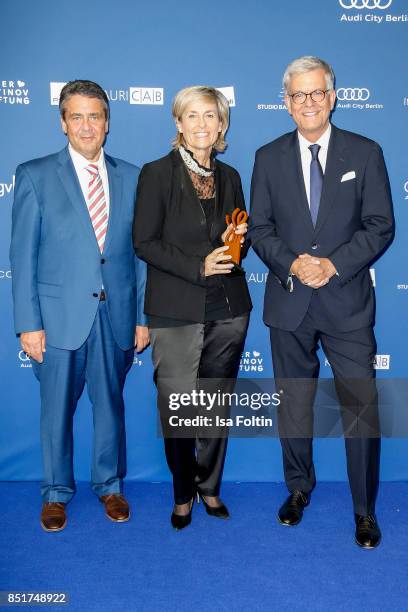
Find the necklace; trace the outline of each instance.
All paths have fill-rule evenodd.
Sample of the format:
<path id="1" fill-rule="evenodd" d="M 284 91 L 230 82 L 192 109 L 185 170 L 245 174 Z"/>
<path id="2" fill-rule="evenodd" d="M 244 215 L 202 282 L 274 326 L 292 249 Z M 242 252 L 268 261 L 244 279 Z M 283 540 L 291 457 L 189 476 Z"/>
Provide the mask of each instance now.
<path id="1" fill-rule="evenodd" d="M 211 177 L 214 173 L 214 169 L 207 169 L 200 165 L 194 158 L 190 152 L 181 145 L 180 145 L 178 149 L 183 160 L 187 167 L 188 168 L 195 173 L 200 175 L 202 177 Z"/>

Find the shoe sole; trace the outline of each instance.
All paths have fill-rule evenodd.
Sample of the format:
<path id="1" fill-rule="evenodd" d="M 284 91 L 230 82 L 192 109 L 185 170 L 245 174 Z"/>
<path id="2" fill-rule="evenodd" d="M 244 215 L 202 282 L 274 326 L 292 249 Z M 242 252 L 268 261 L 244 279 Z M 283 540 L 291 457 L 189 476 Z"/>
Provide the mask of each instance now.
<path id="1" fill-rule="evenodd" d="M 215 518 L 223 520 L 229 520 L 230 518 L 230 516 L 218 516 L 211 513 L 207 511 L 206 510 L 207 515 L 212 517 Z"/>
<path id="2" fill-rule="evenodd" d="M 117 523 L 128 522 L 130 519 L 130 511 L 128 517 L 121 519 L 115 519 L 110 516 L 109 515 L 109 514 L 105 512 L 105 516 L 110 520 L 113 522 Z"/>
<path id="3" fill-rule="evenodd" d="M 171 526 L 175 531 L 181 531 L 190 526 L 192 522 L 191 518 L 190 517 L 190 521 L 186 524 L 180 527 L 173 524 L 170 520 Z"/>
<path id="4" fill-rule="evenodd" d="M 223 517 L 212 515 L 208 515 L 211 516 L 214 518 L 216 518 L 222 520 L 230 520 L 230 517 Z"/>
<path id="5" fill-rule="evenodd" d="M 355 542 L 359 547 L 360 548 L 364 550 L 372 550 L 376 548 L 380 545 L 381 541 L 381 538 L 375 545 L 371 546 L 366 546 L 362 544 L 361 545 L 355 537 Z"/>
<path id="6" fill-rule="evenodd" d="M 280 519 L 279 515 L 276 515 L 277 520 L 282 526 L 289 527 L 294 527 L 300 524 L 302 519 L 301 519 L 295 523 L 291 523 L 291 524 L 284 522 Z"/>
<path id="7" fill-rule="evenodd" d="M 66 526 L 67 522 L 67 518 L 64 523 L 61 527 L 52 529 L 48 528 L 40 521 L 40 524 L 42 528 L 44 531 L 49 533 L 62 531 Z"/>

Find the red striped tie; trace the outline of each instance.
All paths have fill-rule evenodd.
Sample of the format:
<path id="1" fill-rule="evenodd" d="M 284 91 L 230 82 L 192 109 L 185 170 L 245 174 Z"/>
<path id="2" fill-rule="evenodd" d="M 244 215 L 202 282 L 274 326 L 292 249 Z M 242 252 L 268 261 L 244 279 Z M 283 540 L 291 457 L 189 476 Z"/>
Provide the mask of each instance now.
<path id="1" fill-rule="evenodd" d="M 101 177 L 99 173 L 98 166 L 95 164 L 89 164 L 86 168 L 90 175 L 90 178 L 88 186 L 88 198 L 87 205 L 97 241 L 101 252 L 103 251 L 108 222 L 108 211 Z"/>

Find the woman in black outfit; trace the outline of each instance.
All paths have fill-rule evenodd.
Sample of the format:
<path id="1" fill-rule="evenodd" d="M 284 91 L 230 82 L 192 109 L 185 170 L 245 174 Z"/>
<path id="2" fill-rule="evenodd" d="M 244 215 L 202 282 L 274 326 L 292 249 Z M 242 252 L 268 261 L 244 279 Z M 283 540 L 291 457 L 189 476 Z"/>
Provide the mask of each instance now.
<path id="1" fill-rule="evenodd" d="M 203 501 L 208 514 L 221 518 L 228 518 L 229 514 L 219 495 L 227 441 L 225 428 L 219 438 L 210 433 L 202 437 L 199 432 L 188 437 L 174 437 L 169 431 L 168 417 L 177 413 L 169 413 L 169 394 L 197 388 L 201 379 L 229 379 L 218 382 L 217 390 L 231 392 L 237 375 L 252 305 L 243 271 L 232 264 L 223 244 L 226 232 L 226 214 L 231 214 L 235 208 L 245 209 L 240 177 L 235 169 L 215 159 L 215 154 L 226 149 L 224 138 L 229 122 L 229 105 L 222 93 L 211 87 L 194 86 L 181 90 L 174 99 L 173 114 L 178 131 L 173 151 L 166 156 L 144 166 L 139 179 L 133 235 L 136 254 L 148 264 L 145 310 L 148 317 L 159 409 L 163 428 L 166 457 L 173 479 L 175 506 L 170 520 L 174 528 L 182 529 L 190 523 L 194 496 L 196 491 Z M 243 236 L 248 229 L 246 223 L 237 226 L 236 233 Z"/>

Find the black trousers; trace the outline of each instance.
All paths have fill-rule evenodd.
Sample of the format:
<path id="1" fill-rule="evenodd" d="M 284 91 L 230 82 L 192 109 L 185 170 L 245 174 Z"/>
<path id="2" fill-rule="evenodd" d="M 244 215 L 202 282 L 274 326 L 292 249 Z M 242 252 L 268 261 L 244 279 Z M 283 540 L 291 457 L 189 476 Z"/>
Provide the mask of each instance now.
<path id="1" fill-rule="evenodd" d="M 348 476 L 353 500 L 354 512 L 363 515 L 374 513 L 379 477 L 380 442 L 377 395 L 373 363 L 376 352 L 376 343 L 372 327 L 345 332 L 322 329 L 314 314 L 312 298 L 311 307 L 300 326 L 293 333 L 271 327 L 270 332 L 274 372 L 277 385 L 284 391 L 278 411 L 279 430 L 282 448 L 285 479 L 289 491 L 299 490 L 310 492 L 314 488 L 316 481 L 312 455 L 313 407 L 316 390 L 316 380 L 319 374 L 319 361 L 316 353 L 320 342 L 333 370 L 336 390 L 341 406 L 341 413 L 345 437 Z"/>
<path id="2" fill-rule="evenodd" d="M 218 321 L 174 327 L 150 329 L 155 382 L 158 390 L 158 408 L 163 422 L 169 415 L 169 395 L 187 392 L 194 388 L 198 389 L 200 379 L 206 379 L 206 387 L 208 391 L 208 379 L 217 379 L 216 386 L 222 392 L 232 392 L 236 379 L 249 321 L 249 314 L 242 316 Z M 227 444 L 227 434 L 223 432 L 223 437 L 201 437 L 199 433 L 194 437 L 163 437 L 167 462 L 173 478 L 175 504 L 187 503 L 193 497 L 195 490 L 209 496 L 219 495 Z"/>

